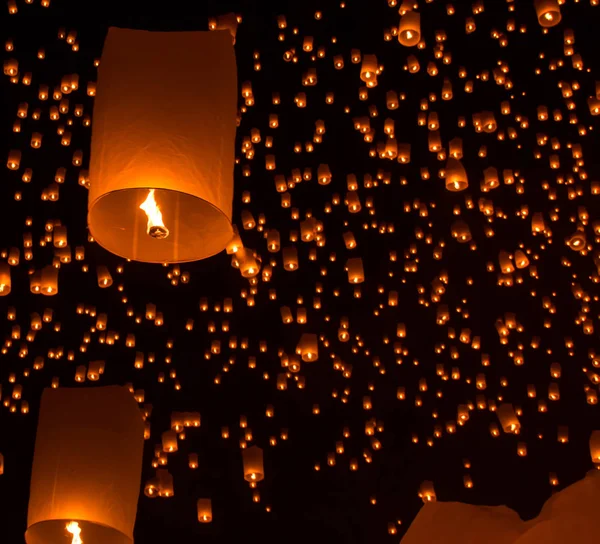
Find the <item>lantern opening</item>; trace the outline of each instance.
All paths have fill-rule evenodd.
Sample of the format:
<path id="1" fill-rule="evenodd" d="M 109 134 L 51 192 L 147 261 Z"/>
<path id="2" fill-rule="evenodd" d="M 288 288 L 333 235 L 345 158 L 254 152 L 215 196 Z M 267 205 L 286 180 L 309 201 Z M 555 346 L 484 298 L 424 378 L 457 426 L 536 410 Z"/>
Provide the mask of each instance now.
<path id="1" fill-rule="evenodd" d="M 156 239 L 164 239 L 168 237 L 169 231 L 164 224 L 161 211 L 154 197 L 155 189 L 150 189 L 147 197 L 143 203 L 138 207 L 146 213 L 147 219 L 147 234 Z"/>
<path id="2" fill-rule="evenodd" d="M 82 530 L 77 521 L 72 521 L 66 524 L 66 529 L 69 533 L 73 535 L 72 539 L 71 544 L 83 544 L 83 540 L 81 539 L 80 534 Z"/>

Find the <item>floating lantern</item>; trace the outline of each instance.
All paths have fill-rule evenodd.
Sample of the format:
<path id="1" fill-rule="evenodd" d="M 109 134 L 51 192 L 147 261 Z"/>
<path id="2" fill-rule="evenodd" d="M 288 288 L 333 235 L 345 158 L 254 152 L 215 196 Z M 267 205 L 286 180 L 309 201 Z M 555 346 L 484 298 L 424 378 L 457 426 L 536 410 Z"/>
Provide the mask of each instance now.
<path id="1" fill-rule="evenodd" d="M 263 450 L 257 446 L 253 446 L 242 451 L 244 476 L 244 480 L 251 482 L 258 482 L 264 479 Z"/>
<path id="2" fill-rule="evenodd" d="M 512 433 L 517 434 L 520 429 L 520 424 L 516 414 L 512 405 L 507 403 L 502 403 L 498 408 L 496 412 L 500 423 L 505 433 Z"/>
<path id="3" fill-rule="evenodd" d="M 558 0 L 534 0 L 534 4 L 539 24 L 543 27 L 553 27 L 560 23 L 562 17 L 561 16 L 560 8 Z"/>
<path id="4" fill-rule="evenodd" d="M 0 296 L 5 296 L 9 294 L 11 290 L 11 283 L 10 266 L 6 263 L 0 261 Z"/>
<path id="5" fill-rule="evenodd" d="M 401 16 L 398 31 L 398 41 L 403 45 L 407 47 L 416 46 L 419 42 L 421 37 L 420 18 L 420 14 L 413 11 L 408 11 Z"/>
<path id="6" fill-rule="evenodd" d="M 203 259 L 221 251 L 233 236 L 231 222 L 237 82 L 234 52 L 229 32 L 152 32 L 111 28 L 105 42 L 95 101 L 90 170 L 91 183 L 88 206 L 89 229 L 97 242 L 108 250 L 123 257 L 144 262 L 180 262 Z M 185 60 L 188 51 L 195 51 L 191 61 Z"/>
<path id="7" fill-rule="evenodd" d="M 140 485 L 144 430 L 141 413 L 129 392 L 120 386 L 77 389 L 64 388 L 45 390 L 42 397 L 32 472 L 26 538 L 27 544 L 50 544 L 66 542 L 73 535 L 73 542 L 78 542 L 75 535 L 86 544 L 132 544 L 135 519 Z"/>
<path id="8" fill-rule="evenodd" d="M 198 499 L 197 504 L 197 511 L 198 521 L 201 523 L 210 523 L 212 520 L 212 506 L 211 499 L 204 498 Z"/>
<path id="9" fill-rule="evenodd" d="M 318 339 L 316 334 L 307 333 L 303 333 L 296 349 L 296 353 L 301 356 L 302 360 L 305 362 L 314 362 L 318 360 Z"/>
<path id="10" fill-rule="evenodd" d="M 445 181 L 446 189 L 455 192 L 465 190 L 468 186 L 468 180 L 466 171 L 461 162 L 457 159 L 451 157 L 447 159 L 446 168 L 446 176 Z"/>

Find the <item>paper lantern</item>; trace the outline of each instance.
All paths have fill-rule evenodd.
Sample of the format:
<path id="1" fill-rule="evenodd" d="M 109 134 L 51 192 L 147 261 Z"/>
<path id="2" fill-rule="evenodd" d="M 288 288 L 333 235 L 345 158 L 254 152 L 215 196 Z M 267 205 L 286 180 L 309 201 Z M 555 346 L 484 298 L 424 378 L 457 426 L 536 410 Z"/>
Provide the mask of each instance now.
<path id="1" fill-rule="evenodd" d="M 520 423 L 514 410 L 512 405 L 508 403 L 503 403 L 498 407 L 497 411 L 497 415 L 500 423 L 505 433 L 512 433 L 517 434 L 520 429 Z"/>
<path id="2" fill-rule="evenodd" d="M 447 159 L 446 170 L 446 179 L 445 184 L 447 190 L 455 192 L 465 190 L 468 186 L 468 180 L 466 171 L 461 162 L 457 159 L 451 157 Z"/>
<path id="3" fill-rule="evenodd" d="M 305 362 L 313 362 L 318 360 L 318 338 L 316 334 L 310 333 L 303 333 L 296 349 L 296 353 L 301 356 L 302 360 Z"/>
<path id="4" fill-rule="evenodd" d="M 11 281 L 10 268 L 8 264 L 0 261 L 0 296 L 5 296 L 9 294 L 11 290 Z"/>
<path id="5" fill-rule="evenodd" d="M 48 296 L 56 295 L 58 291 L 58 269 L 51 265 L 47 265 L 42 269 L 41 274 L 40 280 L 41 284 L 41 288 L 40 292 L 45 295 Z"/>
<path id="6" fill-rule="evenodd" d="M 69 538 L 76 533 L 85 544 L 132 544 L 135 519 L 140 485 L 144 432 L 141 413 L 127 389 L 118 386 L 96 388 L 70 388 L 46 389 L 42 395 L 32 472 L 26 538 L 27 544 L 55 544 L 70 542 Z"/>
<path id="7" fill-rule="evenodd" d="M 362 283 L 364 280 L 364 270 L 362 260 L 360 257 L 355 257 L 347 260 L 346 266 L 348 277 L 348 281 L 351 283 Z"/>
<path id="8" fill-rule="evenodd" d="M 145 262 L 182 262 L 203 259 L 220 252 L 233 236 L 231 221 L 237 96 L 236 63 L 230 35 L 227 31 L 204 32 L 155 32 L 110 28 L 104 45 L 94 109 L 88 209 L 89 228 L 96 241 L 106 249 L 122 257 Z"/>
<path id="9" fill-rule="evenodd" d="M 539 24 L 543 27 L 552 27 L 557 25 L 562 19 L 558 0 L 534 0 L 534 4 Z"/>
<path id="10" fill-rule="evenodd" d="M 212 521 L 212 506 L 211 499 L 203 498 L 197 500 L 197 511 L 198 521 L 201 523 L 208 523 Z"/>
<path id="11" fill-rule="evenodd" d="M 251 482 L 257 482 L 263 480 L 264 476 L 263 457 L 263 450 L 257 446 L 253 446 L 242 451 L 244 474 L 244 480 Z"/>
<path id="12" fill-rule="evenodd" d="M 421 35 L 420 20 L 420 15 L 418 12 L 408 11 L 401 17 L 398 32 L 398 39 L 401 44 L 408 47 L 416 46 L 419 43 Z"/>
<path id="13" fill-rule="evenodd" d="M 590 454 L 592 461 L 596 464 L 600 464 L 600 430 L 594 430 L 591 434 L 589 441 Z"/>

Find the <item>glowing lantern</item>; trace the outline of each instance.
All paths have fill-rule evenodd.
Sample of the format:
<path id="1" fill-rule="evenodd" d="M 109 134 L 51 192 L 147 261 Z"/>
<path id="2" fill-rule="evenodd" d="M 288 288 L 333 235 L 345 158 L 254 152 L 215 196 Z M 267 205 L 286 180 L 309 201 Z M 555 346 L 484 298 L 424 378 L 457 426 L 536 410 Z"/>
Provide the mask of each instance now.
<path id="1" fill-rule="evenodd" d="M 445 181 L 446 189 L 455 192 L 465 190 L 468 186 L 468 180 L 466 171 L 461 162 L 457 159 L 451 157 L 447 159 L 446 168 L 446 176 Z"/>
<path id="2" fill-rule="evenodd" d="M 415 46 L 419 43 L 421 35 L 420 20 L 420 14 L 413 11 L 408 11 L 401 16 L 398 31 L 398 41 L 403 45 L 409 47 Z"/>
<path id="3" fill-rule="evenodd" d="M 283 258 L 284 269 L 288 271 L 293 271 L 298 269 L 298 256 L 296 247 L 292 246 L 283 248 L 282 254 Z"/>
<path id="4" fill-rule="evenodd" d="M 365 54 L 362 58 L 362 62 L 360 76 L 361 80 L 366 83 L 367 87 L 372 87 L 376 86 L 377 82 L 378 65 L 376 56 L 372 54 Z"/>
<path id="5" fill-rule="evenodd" d="M 172 453 L 178 451 L 177 432 L 174 430 L 169 430 L 162 433 L 162 448 L 164 452 Z"/>
<path id="6" fill-rule="evenodd" d="M 106 288 L 111 286 L 113 282 L 113 279 L 108 269 L 105 265 L 97 265 L 97 274 L 98 286 L 102 288 Z"/>
<path id="7" fill-rule="evenodd" d="M 252 254 L 252 252 L 245 248 L 241 248 L 235 253 L 234 257 L 238 262 L 241 273 L 243 277 L 251 278 L 257 275 L 260 270 L 260 266 L 258 262 Z"/>
<path id="8" fill-rule="evenodd" d="M 429 481 L 424 481 L 420 486 L 418 495 L 422 499 L 423 503 L 436 502 L 436 494 L 434 488 L 433 482 Z"/>
<path id="9" fill-rule="evenodd" d="M 201 523 L 210 523 L 212 520 L 212 506 L 211 499 L 203 498 L 197 500 L 197 511 L 198 521 Z"/>
<path id="10" fill-rule="evenodd" d="M 12 170 L 16 170 L 19 168 L 21 159 L 21 151 L 17 150 L 11 150 L 9 153 L 7 163 L 7 167 Z"/>
<path id="11" fill-rule="evenodd" d="M 263 450 L 257 446 L 253 446 L 242 451 L 244 476 L 244 480 L 251 482 L 258 482 L 264 479 Z"/>
<path id="12" fill-rule="evenodd" d="M 296 353 L 301 356 L 301 357 L 304 362 L 313 362 L 318 360 L 318 339 L 316 334 L 303 333 L 296 349 Z"/>
<path id="13" fill-rule="evenodd" d="M 206 258 L 223 250 L 233 235 L 231 222 L 236 104 L 236 68 L 232 42 L 227 32 L 152 32 L 110 28 L 105 42 L 94 109 L 88 214 L 89 229 L 99 244 L 119 256 L 145 262 L 182 262 Z M 188 51 L 195 51 L 192 66 L 184 59 Z M 159 74 L 167 74 L 168 85 Z"/>
<path id="14" fill-rule="evenodd" d="M 594 430 L 591 434 L 589 442 L 590 453 L 592 461 L 596 464 L 600 464 L 600 430 Z"/>
<path id="15" fill-rule="evenodd" d="M 58 291 L 58 268 L 51 265 L 48 265 L 42 269 L 41 273 L 40 284 L 40 288 L 39 292 L 47 296 L 56 295 Z"/>
<path id="16" fill-rule="evenodd" d="M 516 267 L 516 268 L 521 269 L 525 268 L 530 265 L 529 264 L 529 260 L 525 253 L 521 250 L 520 249 L 515 252 L 514 259 Z"/>
<path id="17" fill-rule="evenodd" d="M 5 296 L 9 294 L 11 290 L 11 281 L 10 268 L 8 264 L 0 261 L 0 296 Z"/>
<path id="18" fill-rule="evenodd" d="M 27 544 L 46 544 L 64 542 L 69 533 L 76 535 L 86 544 L 133 544 L 133 532 L 140 486 L 143 443 L 143 422 L 140 411 L 129 392 L 120 386 L 77 389 L 62 388 L 45 390 L 42 397 L 32 472 L 26 539 Z"/>
<path id="19" fill-rule="evenodd" d="M 362 260 L 360 257 L 356 257 L 348 259 L 346 266 L 347 271 L 348 275 L 348 281 L 351 283 L 362 283 L 364 280 L 364 272 Z"/>
<path id="20" fill-rule="evenodd" d="M 561 20 L 561 14 L 558 0 L 534 0 L 534 4 L 539 24 L 543 27 L 552 27 L 557 25 Z"/>
<path id="21" fill-rule="evenodd" d="M 513 264 L 511 259 L 511 255 L 506 251 L 502 250 L 499 254 L 499 262 L 501 270 L 503 274 L 511 274 L 515 268 Z"/>
<path id="22" fill-rule="evenodd" d="M 514 409 L 512 405 L 507 403 L 502 403 L 498 408 L 496 412 L 500 423 L 504 431 L 504 432 L 517 434 L 520 429 L 520 423 L 515 413 Z"/>

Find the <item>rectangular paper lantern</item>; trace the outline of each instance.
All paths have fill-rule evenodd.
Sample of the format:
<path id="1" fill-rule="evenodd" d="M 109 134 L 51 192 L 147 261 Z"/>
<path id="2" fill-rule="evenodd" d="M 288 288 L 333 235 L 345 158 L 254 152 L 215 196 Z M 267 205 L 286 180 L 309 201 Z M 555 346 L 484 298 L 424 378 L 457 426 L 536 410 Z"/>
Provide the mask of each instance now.
<path id="1" fill-rule="evenodd" d="M 77 522 L 80 538 L 86 544 L 131 544 L 141 481 L 141 468 L 144 438 L 143 418 L 135 400 L 126 388 L 119 386 L 92 388 L 69 388 L 45 389 L 42 396 L 35 447 L 31 481 L 26 539 L 27 544 L 69 544 L 72 533 L 66 529 L 69 522 Z"/>
<path id="2" fill-rule="evenodd" d="M 122 257 L 144 262 L 171 263 L 203 259 L 223 250 L 234 234 L 231 223 L 237 104 L 237 70 L 232 38 L 228 30 L 205 32 L 157 32 L 110 28 L 104 46 L 100 64 L 93 116 L 88 222 L 91 233 L 99 244 L 109 251 Z"/>

